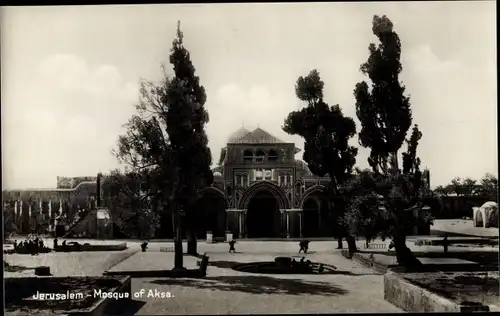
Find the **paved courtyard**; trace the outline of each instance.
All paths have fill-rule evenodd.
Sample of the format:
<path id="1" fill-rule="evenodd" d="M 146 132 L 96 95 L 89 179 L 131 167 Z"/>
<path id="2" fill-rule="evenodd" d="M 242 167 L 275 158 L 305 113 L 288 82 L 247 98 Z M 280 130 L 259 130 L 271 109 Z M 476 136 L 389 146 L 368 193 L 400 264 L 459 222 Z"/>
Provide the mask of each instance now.
<path id="1" fill-rule="evenodd" d="M 200 253 L 206 252 L 211 259 L 206 278 L 200 279 L 185 278 L 181 279 L 155 278 L 132 280 L 132 292 L 155 290 L 172 294 L 172 298 L 139 298 L 134 310 L 135 314 L 166 314 L 171 315 L 194 314 L 314 313 L 355 312 L 374 312 L 389 313 L 402 311 L 383 299 L 383 276 L 341 256 L 339 250 L 334 250 L 337 242 L 311 242 L 310 253 L 305 257 L 314 262 L 322 262 L 338 267 L 338 275 L 274 275 L 254 274 L 235 271 L 230 268 L 232 264 L 259 261 L 271 261 L 278 255 L 298 255 L 298 246 L 296 242 L 273 242 L 241 241 L 236 244 L 237 254 L 228 253 L 227 243 L 209 244 L 200 241 L 198 249 Z M 160 247 L 172 246 L 172 243 L 151 243 L 147 253 L 139 252 L 139 242 L 128 242 L 129 250 L 121 252 L 49 253 L 36 256 L 22 255 L 5 255 L 5 259 L 10 265 L 30 267 L 41 264 L 50 266 L 53 274 L 58 276 L 75 275 L 100 275 L 106 270 L 148 270 L 169 269 L 173 268 L 174 252 L 160 252 Z M 196 268 L 196 259 L 186 255 L 183 262 L 187 268 Z M 32 269 L 19 272 L 9 272 L 4 276 L 11 277 L 27 274 L 32 275 Z"/>
<path id="2" fill-rule="evenodd" d="M 474 227 L 472 220 L 454 219 L 441 220 L 435 220 L 431 228 L 431 233 L 437 233 L 442 234 L 447 233 L 452 234 L 473 236 L 490 237 L 499 237 L 499 228 L 497 227 L 483 228 L 485 227 Z"/>
<path id="3" fill-rule="evenodd" d="M 207 277 L 202 279 L 174 279 L 160 278 L 132 279 L 132 291 L 137 292 L 144 288 L 146 294 L 150 290 L 161 292 L 171 292 L 172 298 L 142 298 L 143 305 L 136 314 L 167 314 L 171 315 L 194 314 L 236 314 L 277 313 L 297 313 L 372 312 L 389 313 L 402 311 L 383 299 L 383 276 L 374 271 L 341 256 L 339 251 L 331 249 L 337 244 L 333 242 L 317 242 L 311 243 L 310 253 L 306 256 L 308 260 L 330 264 L 338 267 L 338 274 L 332 275 L 270 275 L 239 272 L 231 269 L 232 264 L 260 261 L 273 261 L 276 256 L 298 256 L 298 246 L 296 242 L 257 242 L 243 241 L 236 244 L 237 254 L 228 253 L 228 244 L 213 244 L 199 243 L 199 253 L 206 252 L 210 259 L 210 264 L 207 271 Z M 173 264 L 173 253 L 158 252 L 158 246 L 154 243 L 146 253 L 139 252 L 116 266 L 112 270 L 130 270 L 133 266 L 136 270 L 159 269 L 168 263 Z M 194 258 L 185 256 L 185 267 L 195 268 Z"/>
<path id="4" fill-rule="evenodd" d="M 201 240 L 198 245 L 198 253 L 205 253 L 211 258 L 206 278 L 200 279 L 185 278 L 181 279 L 155 278 L 132 280 L 132 291 L 138 293 L 141 289 L 172 293 L 172 298 L 138 298 L 139 303 L 134 306 L 135 314 L 167 314 L 171 315 L 194 314 L 312 313 L 359 312 L 389 313 L 402 311 L 383 299 L 383 276 L 372 270 L 341 256 L 340 251 L 335 249 L 337 241 L 312 241 L 306 259 L 337 266 L 337 274 L 311 275 L 270 275 L 239 272 L 231 269 L 233 264 L 260 261 L 273 261 L 276 256 L 304 256 L 298 254 L 298 243 L 285 241 L 238 241 L 236 245 L 236 254 L 228 253 L 228 243 L 208 244 Z M 157 270 L 172 269 L 174 260 L 174 252 L 160 252 L 160 247 L 173 247 L 173 242 L 151 242 L 146 253 L 140 252 L 140 241 L 127 241 L 128 250 L 119 252 L 48 253 L 36 256 L 22 255 L 4 255 L 4 259 L 12 268 L 5 272 L 6 277 L 33 275 L 33 267 L 40 265 L 50 266 L 53 274 L 57 276 L 85 275 L 89 276 L 100 275 L 105 271 Z M 442 252 L 442 246 L 415 246 L 412 241 L 407 244 L 413 250 Z M 184 255 L 184 266 L 188 268 L 196 268 L 196 258 Z M 120 241 L 78 240 L 95 244 L 116 244 Z M 358 247 L 362 248 L 365 241 L 359 240 Z M 46 244 L 51 245 L 47 239 Z"/>

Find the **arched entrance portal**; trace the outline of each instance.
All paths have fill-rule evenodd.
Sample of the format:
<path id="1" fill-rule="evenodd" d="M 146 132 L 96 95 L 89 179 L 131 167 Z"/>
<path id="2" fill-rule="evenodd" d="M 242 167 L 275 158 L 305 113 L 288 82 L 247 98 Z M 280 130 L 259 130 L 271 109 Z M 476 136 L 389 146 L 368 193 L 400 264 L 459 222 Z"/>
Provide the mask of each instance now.
<path id="1" fill-rule="evenodd" d="M 316 191 L 307 195 L 304 200 L 302 206 L 303 211 L 302 215 L 303 219 L 303 223 L 302 232 L 304 237 L 322 237 L 333 236 L 333 224 L 330 215 L 327 199 L 321 191 Z"/>
<path id="2" fill-rule="evenodd" d="M 272 193 L 266 190 L 261 190 L 254 194 L 250 200 L 248 205 L 247 216 L 247 236 L 250 238 L 261 238 L 280 237 L 281 228 L 281 224 L 280 220 L 281 218 L 277 199 Z"/>
<path id="3" fill-rule="evenodd" d="M 211 231 L 214 238 L 225 238 L 226 212 L 227 205 L 226 200 L 222 192 L 215 188 L 210 187 L 202 191 L 202 194 L 195 204 L 195 217 L 191 220 L 193 220 L 197 238 L 204 239 L 206 238 L 207 231 Z"/>
<path id="4" fill-rule="evenodd" d="M 305 202 L 303 206 L 303 237 L 317 237 L 320 226 L 320 209 L 319 200 L 312 198 L 308 198 Z"/>

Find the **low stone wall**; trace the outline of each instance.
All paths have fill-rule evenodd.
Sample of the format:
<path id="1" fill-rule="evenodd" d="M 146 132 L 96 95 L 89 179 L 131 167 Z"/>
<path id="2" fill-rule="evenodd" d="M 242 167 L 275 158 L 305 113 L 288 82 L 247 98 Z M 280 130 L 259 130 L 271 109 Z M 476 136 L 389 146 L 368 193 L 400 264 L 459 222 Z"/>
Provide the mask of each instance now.
<path id="1" fill-rule="evenodd" d="M 85 251 L 122 251 L 127 249 L 127 243 L 119 243 L 121 244 L 109 245 L 103 244 L 91 245 L 81 244 L 78 246 L 71 244 L 66 245 L 66 247 L 59 245 L 53 251 L 60 252 Z"/>
<path id="2" fill-rule="evenodd" d="M 396 264 L 385 264 L 381 263 L 376 260 L 372 260 L 368 257 L 367 256 L 360 253 L 355 253 L 351 254 L 348 250 L 343 250 L 342 249 L 341 254 L 348 259 L 351 259 L 362 264 L 367 267 L 371 268 L 380 273 L 385 273 L 389 268 L 393 268 L 399 266 Z M 375 255 L 379 255 L 381 254 L 377 254 Z"/>
<path id="3" fill-rule="evenodd" d="M 389 271 L 384 276 L 384 299 L 396 306 L 408 312 L 460 312 L 461 310 L 460 306 L 454 302 L 410 283 L 394 272 Z"/>
<path id="4" fill-rule="evenodd" d="M 398 307 L 408 312 L 459 312 L 463 313 L 476 312 L 486 312 L 497 309 L 497 306 L 490 304 L 497 302 L 498 296 L 498 273 L 493 277 L 492 281 L 487 287 L 481 284 L 479 289 L 474 284 L 475 280 L 470 280 L 466 283 L 461 283 L 458 278 L 463 277 L 464 272 L 460 272 L 452 273 L 451 278 L 449 274 L 435 273 L 431 273 L 422 275 L 419 273 L 413 273 L 401 275 L 393 271 L 390 271 L 384 275 L 384 299 Z M 445 284 L 433 283 L 446 280 L 452 283 Z M 420 283 L 421 281 L 428 282 L 427 286 Z M 429 289 L 429 284 L 432 288 L 436 287 L 436 291 Z M 444 290 L 448 294 L 437 294 Z M 473 274 L 473 278 L 478 279 Z"/>

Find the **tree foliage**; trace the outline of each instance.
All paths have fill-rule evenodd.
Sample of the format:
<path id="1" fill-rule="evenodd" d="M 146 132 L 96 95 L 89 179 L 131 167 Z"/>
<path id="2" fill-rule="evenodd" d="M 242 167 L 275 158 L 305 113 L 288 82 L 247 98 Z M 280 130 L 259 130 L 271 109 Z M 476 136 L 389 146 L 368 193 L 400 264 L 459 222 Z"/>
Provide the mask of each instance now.
<path id="1" fill-rule="evenodd" d="M 159 211 L 157 195 L 153 194 L 148 185 L 150 182 L 148 181 L 149 175 L 146 171 L 136 172 L 132 171 L 126 172 L 122 172 L 119 170 L 112 170 L 109 175 L 103 178 L 102 185 L 103 198 L 106 206 L 111 212 L 114 223 L 127 235 L 131 237 L 142 238 L 150 238 L 156 227 L 158 227 Z"/>
<path id="2" fill-rule="evenodd" d="M 360 145 L 371 150 L 368 161 L 374 172 L 378 184 L 375 192 L 382 197 L 383 204 L 388 213 L 386 219 L 389 236 L 394 240 L 399 263 L 403 265 L 421 265 L 406 246 L 405 241 L 411 221 L 410 210 L 422 203 L 420 160 L 417 156 L 417 148 L 423 134 L 415 124 L 410 137 L 406 140 L 407 133 L 412 124 L 412 112 L 410 106 L 410 98 L 405 95 L 405 87 L 398 78 L 403 68 L 400 61 L 401 55 L 401 42 L 399 36 L 393 29 L 393 23 L 385 15 L 381 17 L 374 15 L 372 26 L 373 33 L 378 39 L 380 44 L 369 44 L 369 59 L 361 65 L 360 71 L 370 79 L 371 85 L 364 81 L 357 84 L 354 91 L 356 102 L 356 114 L 361 123 L 359 138 Z M 408 149 L 402 155 L 402 168 L 400 168 L 398 155 L 405 141 Z"/>
<path id="3" fill-rule="evenodd" d="M 466 178 L 456 177 L 451 180 L 449 184 L 445 185 L 437 186 L 433 191 L 437 194 L 443 196 L 455 195 L 458 196 L 478 196 L 487 197 L 493 199 L 497 198 L 498 190 L 498 179 L 494 175 L 487 173 L 478 181 L 471 178 Z"/>
<path id="4" fill-rule="evenodd" d="M 480 181 L 480 186 L 478 191 L 478 195 L 498 198 L 498 177 L 490 173 L 486 173 Z"/>
<path id="5" fill-rule="evenodd" d="M 204 105 L 206 101 L 206 93 L 197 76 L 188 51 L 184 46 L 183 37 L 179 22 L 176 35 L 173 42 L 169 61 L 173 68 L 173 76 L 167 75 L 167 71 L 162 66 L 163 76 L 159 82 L 141 81 L 140 88 L 140 98 L 136 114 L 128 121 L 126 134 L 119 137 L 117 157 L 135 172 L 143 172 L 147 175 L 148 193 L 156 198 L 164 211 L 170 209 L 174 216 L 176 231 L 176 268 L 182 267 L 181 219 L 182 215 L 190 210 L 190 203 L 196 200 L 199 190 L 213 183 L 213 175 L 211 169 L 211 153 L 208 147 L 208 140 L 204 129 L 209 117 Z"/>
<path id="6" fill-rule="evenodd" d="M 323 94 L 324 83 L 317 70 L 312 70 L 307 76 L 298 78 L 295 88 L 297 98 L 308 104 L 300 110 L 291 112 L 285 120 L 283 130 L 288 134 L 301 136 L 304 140 L 304 148 L 303 159 L 308 165 L 310 171 L 315 175 L 321 177 L 328 175 L 330 179 L 330 211 L 334 210 L 333 206 L 335 205 L 335 212 L 330 213 L 339 236 L 339 245 L 341 245 L 341 238 L 346 229 L 340 219 L 344 211 L 343 203 L 332 203 L 336 198 L 338 189 L 352 174 L 356 159 L 357 149 L 349 144 L 349 140 L 356 134 L 356 126 L 353 119 L 344 115 L 339 105 L 330 106 L 324 101 Z M 355 247 L 354 238 L 349 238 L 348 242 L 351 247 Z"/>
<path id="7" fill-rule="evenodd" d="M 406 134 L 412 123 L 412 115 L 410 107 L 410 98 L 405 95 L 405 86 L 400 83 L 399 75 L 402 70 L 402 66 L 400 62 L 401 52 L 401 42 L 397 33 L 393 31 L 393 23 L 385 16 L 374 16 L 372 30 L 374 34 L 380 41 L 380 45 L 370 44 L 369 49 L 370 55 L 367 61 L 359 67 L 363 74 L 368 76 L 371 81 L 371 87 L 364 81 L 357 84 L 355 90 L 357 116 L 361 123 L 361 129 L 359 133 L 359 139 L 360 145 L 371 150 L 368 162 L 373 169 L 387 173 L 390 168 L 397 170 L 398 166 L 397 153 L 405 141 Z"/>
<path id="8" fill-rule="evenodd" d="M 317 70 L 312 70 L 307 77 L 299 77 L 295 88 L 297 97 L 301 100 L 307 102 L 307 106 L 300 110 L 291 112 L 286 119 L 283 128 L 286 133 L 293 135 L 298 135 L 304 138 L 304 151 L 303 158 L 312 173 L 320 177 L 327 175 L 331 178 L 332 188 L 336 189 L 339 184 L 344 182 L 351 175 L 358 149 L 349 145 L 349 139 L 356 134 L 356 125 L 352 118 L 344 116 L 339 105 L 329 106 L 323 99 L 323 90 L 324 84 Z"/>
<path id="9" fill-rule="evenodd" d="M 11 233 L 18 231 L 17 225 L 16 225 L 14 220 L 15 216 L 15 202 L 10 200 L 6 202 L 4 199 L 3 204 L 3 213 L 2 217 L 3 225 L 4 240 L 9 237 Z"/>
<path id="10" fill-rule="evenodd" d="M 387 230 L 387 212 L 383 205 L 378 186 L 380 185 L 378 175 L 368 169 L 362 170 L 357 169 L 354 177 L 345 182 L 340 188 L 339 192 L 344 197 L 345 201 L 346 213 L 339 219 L 343 222 L 343 226 L 347 228 L 349 234 L 354 235 L 363 234 L 368 242 L 378 236 L 384 238 L 388 235 Z"/>

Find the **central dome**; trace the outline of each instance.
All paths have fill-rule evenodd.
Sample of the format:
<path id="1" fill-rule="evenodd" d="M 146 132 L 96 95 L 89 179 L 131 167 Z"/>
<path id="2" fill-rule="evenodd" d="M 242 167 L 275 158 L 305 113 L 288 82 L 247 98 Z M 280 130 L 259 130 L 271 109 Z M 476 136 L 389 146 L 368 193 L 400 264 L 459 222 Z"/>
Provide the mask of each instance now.
<path id="1" fill-rule="evenodd" d="M 228 138 L 227 141 L 227 143 L 234 143 L 250 133 L 251 133 L 250 131 L 244 128 L 241 128 L 231 134 Z"/>

